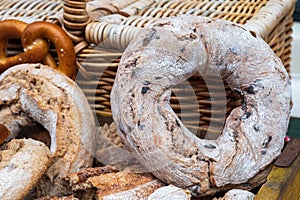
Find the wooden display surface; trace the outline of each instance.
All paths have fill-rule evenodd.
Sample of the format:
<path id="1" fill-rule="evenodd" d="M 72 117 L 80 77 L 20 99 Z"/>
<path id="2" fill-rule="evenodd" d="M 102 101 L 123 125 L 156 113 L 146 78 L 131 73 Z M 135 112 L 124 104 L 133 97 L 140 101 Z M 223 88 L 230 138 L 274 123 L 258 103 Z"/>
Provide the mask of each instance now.
<path id="1" fill-rule="evenodd" d="M 287 146 L 285 150 L 275 163 L 275 164 L 267 179 L 267 183 L 263 184 L 256 196 L 255 200 L 282 200 L 286 199 L 293 200 L 300 200 L 300 156 L 299 152 L 300 146 L 300 139 L 293 138 L 290 142 L 292 144 Z M 290 166 L 286 166 L 282 165 L 280 166 L 276 166 L 277 161 L 281 164 L 285 162 L 293 161 Z M 294 155 L 297 157 L 293 160 Z"/>

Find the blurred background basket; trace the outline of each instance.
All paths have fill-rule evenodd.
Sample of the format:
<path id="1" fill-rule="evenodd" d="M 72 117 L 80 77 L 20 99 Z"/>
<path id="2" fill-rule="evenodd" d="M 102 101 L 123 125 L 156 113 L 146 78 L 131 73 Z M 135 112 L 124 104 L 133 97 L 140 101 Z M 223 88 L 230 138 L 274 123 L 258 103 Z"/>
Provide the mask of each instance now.
<path id="1" fill-rule="evenodd" d="M 0 5 L 0 20 L 15 18 L 28 22 L 42 20 L 59 24 L 67 31 L 74 42 L 77 55 L 78 73 L 76 81 L 87 97 L 91 107 L 94 112 L 99 125 L 112 122 L 110 99 L 110 94 L 119 62 L 123 52 L 129 43 L 137 35 L 139 30 L 149 26 L 158 19 L 179 14 L 186 14 L 219 18 L 239 23 L 244 24 L 261 36 L 280 58 L 289 72 L 290 68 L 293 16 L 296 0 L 290 0 L 201 0 L 110 0 L 87 1 L 83 0 L 25 0 L 1 0 Z M 172 90 L 171 105 L 186 126 L 199 137 L 211 139 L 216 138 L 223 128 L 224 120 L 233 108 L 241 104 L 241 96 L 225 85 L 224 90 L 223 81 L 217 76 L 203 77 L 196 75 Z M 22 49 L 18 40 L 11 40 L 8 47 L 8 55 L 18 54 Z M 225 91 L 226 96 L 219 95 Z M 52 52 L 55 57 L 55 51 Z"/>

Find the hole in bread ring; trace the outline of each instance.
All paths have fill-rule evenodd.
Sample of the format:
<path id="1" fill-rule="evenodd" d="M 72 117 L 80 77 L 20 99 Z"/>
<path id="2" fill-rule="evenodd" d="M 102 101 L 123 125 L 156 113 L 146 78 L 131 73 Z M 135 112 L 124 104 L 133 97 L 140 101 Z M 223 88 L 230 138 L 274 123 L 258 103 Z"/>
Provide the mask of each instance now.
<path id="1" fill-rule="evenodd" d="M 51 145 L 51 138 L 48 131 L 40 124 L 35 122 L 35 124 L 31 126 L 26 126 L 21 128 L 23 129 L 21 130 L 16 138 L 18 139 L 18 138 L 22 139 L 23 138 L 30 139 L 28 138 L 39 141 L 43 143 L 50 149 Z"/>
<path id="2" fill-rule="evenodd" d="M 282 63 L 267 44 L 259 36 L 253 37 L 250 31 L 240 25 L 227 21 L 210 18 L 190 16 L 180 16 L 163 19 L 129 45 L 122 57 L 112 91 L 111 96 L 112 113 L 119 134 L 128 148 L 147 170 L 151 171 L 154 175 L 165 182 L 184 188 L 190 188 L 194 195 L 206 195 L 247 182 L 272 162 L 280 153 L 283 146 L 289 118 L 291 97 L 289 77 Z M 202 76 L 211 71 L 219 72 L 222 78 L 232 90 L 242 96 L 242 105 L 234 108 L 227 118 L 221 134 L 216 140 L 199 139 L 185 127 L 171 108 L 169 101 L 172 87 L 192 76 L 198 71 Z M 151 85 L 143 85 L 146 79 Z"/>

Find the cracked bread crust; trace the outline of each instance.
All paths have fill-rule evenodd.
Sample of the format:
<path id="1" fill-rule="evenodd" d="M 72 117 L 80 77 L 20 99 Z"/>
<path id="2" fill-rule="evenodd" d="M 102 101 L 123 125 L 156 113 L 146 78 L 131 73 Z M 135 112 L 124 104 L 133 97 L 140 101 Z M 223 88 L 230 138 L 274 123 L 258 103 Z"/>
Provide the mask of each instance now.
<path id="1" fill-rule="evenodd" d="M 5 146 L 4 150 L 0 151 L 0 199 L 4 200 L 19 199 L 23 199 L 37 184 L 50 165 L 52 160 L 52 155 L 49 149 L 44 143 L 30 139 L 13 139 L 12 141 L 8 142 Z"/>
<path id="2" fill-rule="evenodd" d="M 86 98 L 81 90 L 73 80 L 51 68 L 41 64 L 23 64 L 12 67 L 0 75 L 0 122 L 5 125 L 11 134 L 7 139 L 8 140 L 16 137 L 22 128 L 37 123 L 41 124 L 48 132 L 51 138 L 51 143 L 50 148 L 53 158 L 51 165 L 42 180 L 40 195 L 44 196 L 48 195 L 64 193 L 66 189 L 64 185 L 64 178 L 69 174 L 80 170 L 80 169 L 92 166 L 95 143 L 95 136 L 96 128 L 94 118 Z M 48 185 L 43 188 L 42 185 Z"/>
<path id="3" fill-rule="evenodd" d="M 291 108 L 291 90 L 289 77 L 282 63 L 265 41 L 243 26 L 232 22 L 205 17 L 187 16 L 181 16 L 162 19 L 131 43 L 124 53 L 121 60 L 111 95 L 111 101 L 113 116 L 119 134 L 123 142 L 145 168 L 166 183 L 190 189 L 195 196 L 212 194 L 227 187 L 233 187 L 246 182 L 264 169 L 279 155 L 283 147 Z M 196 71 L 205 76 L 211 72 L 218 72 L 222 78 L 231 88 L 242 96 L 242 105 L 233 109 L 227 118 L 221 135 L 215 140 L 207 140 L 198 138 L 186 128 L 171 108 L 169 102 L 172 87 L 192 76 Z"/>

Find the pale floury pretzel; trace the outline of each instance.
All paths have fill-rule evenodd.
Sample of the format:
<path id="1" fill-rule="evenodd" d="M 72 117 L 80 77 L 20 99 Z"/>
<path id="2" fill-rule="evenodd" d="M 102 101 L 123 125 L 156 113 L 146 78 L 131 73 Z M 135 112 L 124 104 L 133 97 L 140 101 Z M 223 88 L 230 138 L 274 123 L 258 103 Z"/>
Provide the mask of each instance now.
<path id="1" fill-rule="evenodd" d="M 291 106 L 291 93 L 289 77 L 282 63 L 263 39 L 251 32 L 241 25 L 234 23 L 217 19 L 191 16 L 181 16 L 163 19 L 131 43 L 124 53 L 120 63 L 111 95 L 111 101 L 113 116 L 118 132 L 125 144 L 147 170 L 151 171 L 155 176 L 167 183 L 191 190 L 193 195 L 205 195 L 246 182 L 270 164 L 280 153 L 284 144 L 284 137 L 287 130 Z M 169 103 L 171 87 L 185 80 L 196 72 L 200 72 L 203 76 L 213 71 L 218 72 L 231 88 L 242 96 L 242 105 L 233 109 L 227 118 L 221 135 L 215 140 L 199 139 L 186 128 L 171 108 Z"/>

